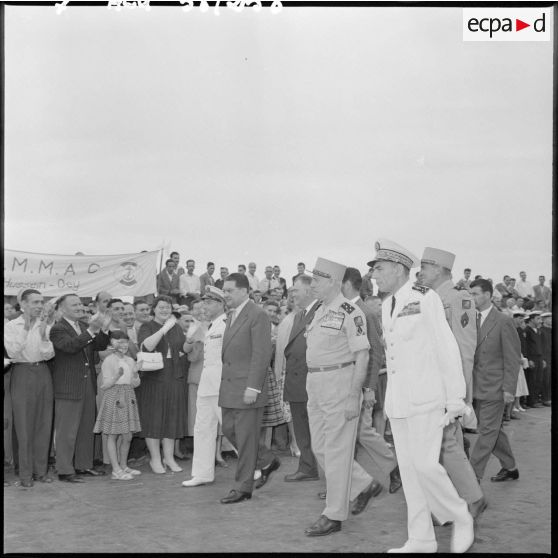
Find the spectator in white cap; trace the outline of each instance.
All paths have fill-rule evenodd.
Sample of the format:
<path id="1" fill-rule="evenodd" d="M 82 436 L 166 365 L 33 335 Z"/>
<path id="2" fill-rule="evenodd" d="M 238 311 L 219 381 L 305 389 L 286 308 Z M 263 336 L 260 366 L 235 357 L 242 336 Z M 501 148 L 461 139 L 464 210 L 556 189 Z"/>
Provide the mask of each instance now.
<path id="1" fill-rule="evenodd" d="M 464 377 L 466 385 L 466 403 L 472 408 L 472 376 L 474 357 L 477 341 L 476 319 L 473 299 L 468 291 L 456 289 L 451 279 L 451 272 L 455 259 L 455 254 L 435 248 L 426 247 L 421 260 L 420 283 L 434 289 L 441 299 L 448 322 L 457 342 L 460 351 Z M 476 518 L 487 506 L 474 472 L 464 451 L 464 439 L 460 421 L 457 420 L 445 426 L 442 441 L 441 462 L 447 471 L 459 495 L 468 503 L 471 514 Z M 463 424 L 472 429 L 476 429 L 476 420 L 473 413 L 462 416 Z"/>
<path id="2" fill-rule="evenodd" d="M 466 390 L 459 348 L 447 322 L 442 303 L 438 295 L 427 287 L 411 284 L 410 269 L 419 265 L 418 258 L 406 249 L 392 241 L 381 239 L 376 244 L 376 258 L 367 264 L 373 267 L 373 276 L 381 292 L 389 293 L 382 304 L 382 318 L 385 342 L 388 379 L 384 408 L 390 422 L 407 504 L 408 528 L 408 539 L 402 547 L 387 551 L 396 553 L 436 552 L 437 546 L 431 514 L 441 523 L 454 522 L 450 551 L 458 553 L 467 551 L 474 541 L 473 519 L 464 500 L 459 496 L 446 471 L 439 462 L 444 426 L 453 421 L 465 411 Z"/>
<path id="3" fill-rule="evenodd" d="M 319 519 L 304 532 L 308 536 L 323 536 L 340 530 L 342 521 L 347 519 L 349 511 L 349 495 L 351 491 L 357 494 L 355 505 L 363 510 L 374 492 L 372 478 L 354 459 L 355 443 L 363 395 L 362 388 L 367 375 L 370 345 L 368 340 L 366 319 L 361 309 L 349 302 L 341 293 L 341 285 L 346 270 L 345 266 L 319 257 L 313 271 L 311 287 L 315 297 L 322 301 L 306 331 L 307 341 L 306 357 L 308 368 L 306 385 L 308 396 L 307 407 L 313 453 L 325 474 L 326 484 L 326 506 Z"/>

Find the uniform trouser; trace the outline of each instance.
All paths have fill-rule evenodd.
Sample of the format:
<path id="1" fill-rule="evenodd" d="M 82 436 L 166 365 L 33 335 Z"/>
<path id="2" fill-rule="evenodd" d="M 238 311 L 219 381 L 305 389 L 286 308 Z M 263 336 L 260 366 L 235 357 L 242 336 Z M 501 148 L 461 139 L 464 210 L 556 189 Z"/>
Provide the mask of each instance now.
<path id="1" fill-rule="evenodd" d="M 483 478 L 486 467 L 492 452 L 499 460 L 502 467 L 510 470 L 516 467 L 515 461 L 508 438 L 503 429 L 502 422 L 505 405 L 503 399 L 494 401 L 486 400 L 479 400 L 475 399 L 473 403 L 479 426 L 478 431 L 478 437 L 474 447 L 471 453 L 470 461 L 472 466 L 479 481 Z"/>
<path id="2" fill-rule="evenodd" d="M 289 402 L 292 417 L 293 427 L 297 445 L 300 451 L 300 455 L 298 467 L 298 471 L 308 475 L 317 476 L 319 475 L 317 460 L 312 451 L 310 430 L 307 407 L 307 401 L 303 402 Z"/>
<path id="3" fill-rule="evenodd" d="M 13 365 L 10 391 L 12 400 L 14 425 L 18 443 L 18 454 L 19 476 L 20 480 L 30 480 L 33 474 L 40 476 L 46 475 L 48 468 L 48 460 L 50 445 L 50 436 L 52 427 L 53 397 L 52 377 L 49 369 L 46 364 L 33 365 L 21 363 L 17 363 Z"/>
<path id="4" fill-rule="evenodd" d="M 440 462 L 447 472 L 459 495 L 469 504 L 473 503 L 482 498 L 483 494 L 481 490 L 474 471 L 465 453 L 464 449 L 462 427 L 457 419 L 444 428 L 443 432 Z"/>
<path id="5" fill-rule="evenodd" d="M 372 425 L 372 409 L 367 409 L 362 405 L 357 433 L 356 446 L 356 461 L 363 466 L 363 456 L 366 455 L 371 459 L 375 466 L 387 475 L 398 465 L 394 454 L 387 444 L 385 440 L 376 430 Z M 355 487 L 351 486 L 350 499 L 353 500 L 358 494 Z"/>
<path id="6" fill-rule="evenodd" d="M 413 541 L 435 541 L 435 535 L 431 515 L 435 515 L 442 524 L 448 521 L 463 520 L 469 515 L 466 502 L 459 496 L 444 467 L 439 463 L 443 430 L 440 423 L 444 413 L 442 409 L 429 412 L 405 418 L 390 418 L 390 422 L 396 450 L 403 489 L 407 505 L 408 527 L 408 540 Z"/>
<path id="7" fill-rule="evenodd" d="M 528 368 L 525 372 L 526 379 L 528 386 L 529 394 L 527 398 L 528 404 L 532 406 L 537 402 L 542 391 L 542 358 L 537 358 L 533 361 L 536 366 Z"/>
<path id="8" fill-rule="evenodd" d="M 192 383 L 187 383 L 188 403 L 188 436 L 194 436 L 194 426 L 196 421 L 197 411 L 197 398 L 198 384 Z"/>
<path id="9" fill-rule="evenodd" d="M 222 416 L 221 409 L 218 404 L 218 395 L 200 396 L 198 393 L 196 405 L 197 409 L 194 427 L 194 448 L 192 466 L 192 477 L 201 480 L 210 482 L 214 480 L 215 470 L 216 439 L 218 434 L 218 427 L 222 420 Z"/>
<path id="10" fill-rule="evenodd" d="M 354 453 L 358 423 L 358 418 L 347 421 L 344 416 L 346 401 L 350 388 L 353 366 L 336 370 L 307 374 L 308 410 L 312 449 L 320 467 L 324 470 L 327 490 L 326 507 L 322 513 L 331 520 L 345 521 L 348 516 L 351 490 L 358 494 L 368 487 L 372 480 L 370 476 L 354 459 Z"/>
<path id="11" fill-rule="evenodd" d="M 274 457 L 272 452 L 262 444 L 260 444 L 260 438 L 261 424 L 265 407 L 241 409 L 222 408 L 222 413 L 223 421 L 222 425 L 223 433 L 238 451 L 238 459 L 235 477 L 236 489 L 242 492 L 252 493 L 255 468 L 262 469 L 270 465 Z"/>
<path id="12" fill-rule="evenodd" d="M 73 462 L 76 469 L 84 470 L 93 468 L 94 438 L 93 430 L 96 416 L 95 395 L 93 387 L 88 377 L 85 383 L 85 392 L 83 398 L 78 400 L 60 399 L 55 399 L 55 434 L 56 456 L 56 468 L 58 474 L 75 474 Z"/>

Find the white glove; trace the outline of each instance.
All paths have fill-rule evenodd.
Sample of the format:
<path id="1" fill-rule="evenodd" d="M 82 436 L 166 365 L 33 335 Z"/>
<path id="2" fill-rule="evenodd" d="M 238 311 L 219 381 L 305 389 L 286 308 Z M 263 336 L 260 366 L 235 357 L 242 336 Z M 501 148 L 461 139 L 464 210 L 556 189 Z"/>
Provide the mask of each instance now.
<path id="1" fill-rule="evenodd" d="M 177 321 L 175 316 L 171 315 L 166 321 L 162 327 L 163 332 L 166 333 L 171 329 L 173 328 Z"/>
<path id="2" fill-rule="evenodd" d="M 453 400 L 446 403 L 446 412 L 442 418 L 439 424 L 442 428 L 455 421 L 458 416 L 464 415 L 468 415 L 471 411 L 470 407 L 467 406 L 463 400 Z"/>

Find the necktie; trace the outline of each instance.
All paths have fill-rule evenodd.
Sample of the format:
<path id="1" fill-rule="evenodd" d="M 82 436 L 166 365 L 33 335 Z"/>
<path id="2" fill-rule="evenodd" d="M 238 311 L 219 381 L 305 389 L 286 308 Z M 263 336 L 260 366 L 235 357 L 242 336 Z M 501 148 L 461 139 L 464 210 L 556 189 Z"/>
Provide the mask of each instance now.
<path id="1" fill-rule="evenodd" d="M 477 312 L 476 324 L 477 328 L 477 344 L 479 344 L 481 335 L 480 336 L 481 324 L 481 313 L 479 312 Z"/>
<path id="2" fill-rule="evenodd" d="M 213 322 L 211 322 L 208 327 L 208 332 L 210 330 L 213 324 Z"/>
<path id="3" fill-rule="evenodd" d="M 393 316 L 393 312 L 395 307 L 396 301 L 395 297 L 393 295 L 392 297 L 392 302 L 390 316 L 391 317 Z"/>

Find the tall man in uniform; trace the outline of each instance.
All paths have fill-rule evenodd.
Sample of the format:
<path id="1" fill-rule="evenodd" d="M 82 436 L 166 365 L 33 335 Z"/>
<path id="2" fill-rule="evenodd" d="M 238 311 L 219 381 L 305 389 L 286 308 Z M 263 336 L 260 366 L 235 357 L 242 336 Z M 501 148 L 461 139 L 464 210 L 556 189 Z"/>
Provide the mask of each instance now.
<path id="1" fill-rule="evenodd" d="M 313 320 L 314 314 L 320 303 L 313 294 L 311 287 L 312 278 L 302 274 L 295 282 L 292 288 L 292 297 L 299 310 L 295 316 L 289 338 L 284 350 L 285 358 L 285 373 L 283 399 L 289 403 L 291 412 L 295 437 L 300 453 L 299 463 L 296 472 L 288 474 L 283 479 L 287 482 L 319 480 L 318 464 L 311 448 L 311 438 L 307 407 L 308 396 L 306 387 L 306 383 L 308 371 L 306 359 L 306 328 Z"/>
<path id="2" fill-rule="evenodd" d="M 272 355 L 271 324 L 268 314 L 249 299 L 249 279 L 243 274 L 233 273 L 226 278 L 223 290 L 227 306 L 233 310 L 228 318 L 223 338 L 222 356 L 223 364 L 221 382 L 219 393 L 219 405 L 222 409 L 223 433 L 238 451 L 238 459 L 235 479 L 237 487 L 230 491 L 229 495 L 221 499 L 221 503 L 228 504 L 240 502 L 251 498 L 256 468 L 260 470 L 262 475 L 259 485 L 263 486 L 272 472 L 279 468 L 280 462 L 260 441 L 260 432 L 264 409 L 267 402 L 267 374 Z"/>
<path id="3" fill-rule="evenodd" d="M 401 245 L 382 239 L 376 242 L 376 258 L 367 264 L 374 268 L 373 276 L 381 292 L 389 293 L 382 304 L 382 319 L 385 343 L 388 380 L 384 407 L 391 426 L 407 505 L 408 527 L 408 539 L 403 547 L 388 552 L 436 552 L 437 548 L 431 513 L 442 523 L 453 521 L 451 552 L 464 553 L 474 541 L 473 519 L 464 500 L 460 498 L 446 471 L 439 462 L 444 426 L 462 414 L 466 407 L 464 399 L 466 393 L 459 348 L 446 320 L 442 303 L 438 295 L 427 287 L 413 284 L 409 279 L 410 269 L 418 265 L 418 259 Z"/>
<path id="4" fill-rule="evenodd" d="M 467 427 L 476 429 L 476 420 L 472 421 L 468 418 L 474 416 L 472 412 L 472 372 L 477 339 L 475 310 L 472 297 L 466 289 L 456 289 L 451 279 L 451 272 L 455 258 L 455 254 L 439 249 L 426 247 L 421 260 L 420 283 L 434 290 L 440 296 L 448 322 L 457 342 L 460 352 L 464 377 L 466 385 L 466 394 L 465 401 L 469 407 L 469 413 L 463 416 L 462 420 Z M 445 427 L 442 440 L 441 461 L 460 496 L 468 503 L 471 514 L 475 519 L 486 507 L 486 503 L 474 472 L 464 450 L 463 434 L 460 422 L 456 420 Z"/>
<path id="5" fill-rule="evenodd" d="M 360 308 L 365 315 L 367 334 L 370 346 L 369 360 L 367 373 L 363 387 L 363 403 L 359 419 L 356 444 L 357 452 L 356 457 L 358 462 L 364 466 L 361 460 L 365 453 L 382 472 L 390 477 L 390 485 L 389 490 L 392 494 L 402 486 L 396 460 L 394 454 L 387 444 L 383 436 L 379 434 L 372 425 L 372 411 L 375 401 L 379 372 L 384 360 L 384 350 L 381 339 L 381 327 L 378 318 L 369 307 L 365 305 L 359 294 L 362 284 L 362 279 L 359 269 L 348 267 L 343 278 L 342 293 L 352 304 Z M 371 496 L 376 496 L 382 491 L 382 486 L 378 481 L 373 480 L 370 491 L 366 492 L 359 498 L 353 488 L 351 492 L 351 500 L 355 500 L 352 510 L 353 515 L 361 513 L 365 508 Z"/>
<path id="6" fill-rule="evenodd" d="M 473 389 L 474 407 L 479 426 L 479 436 L 472 451 L 470 460 L 479 482 L 483 477 L 487 463 L 492 453 L 499 459 L 502 469 L 497 475 L 490 478 L 494 482 L 519 479 L 519 475 L 509 441 L 502 425 L 505 404 L 514 402 L 518 375 L 521 362 L 521 343 L 512 318 L 497 310 L 492 303 L 493 288 L 490 282 L 484 279 L 478 279 L 471 284 L 471 291 L 478 312 L 477 319 L 478 339 L 473 372 Z"/>
<path id="7" fill-rule="evenodd" d="M 367 372 L 370 345 L 367 338 L 365 317 L 361 310 L 350 303 L 341 293 L 341 284 L 346 268 L 342 265 L 319 257 L 313 271 L 312 289 L 316 298 L 322 301 L 322 305 L 317 309 L 311 324 L 307 326 L 307 371 L 308 413 L 313 451 L 320 466 L 325 472 L 327 496 L 325 509 L 319 519 L 304 532 L 309 536 L 323 536 L 340 530 L 342 521 L 348 518 L 351 486 L 359 493 L 370 491 L 372 479 L 354 459 L 354 450 L 362 399 L 362 388 Z"/>
<path id="8" fill-rule="evenodd" d="M 56 467 L 59 480 L 67 482 L 82 482 L 76 474 L 93 476 L 104 475 L 104 471 L 93 469 L 94 436 L 93 431 L 96 415 L 95 399 L 97 386 L 94 363 L 94 350 L 101 351 L 107 348 L 109 340 L 107 333 L 111 317 L 98 314 L 92 318 L 88 326 L 79 321 L 82 303 L 75 293 L 61 296 L 57 303 L 63 317 L 51 328 L 50 337 L 55 350 L 54 373 L 55 424 Z"/>
<path id="9" fill-rule="evenodd" d="M 226 326 L 225 301 L 223 291 L 213 286 L 207 286 L 205 293 L 202 297 L 205 306 L 204 314 L 209 322 L 204 335 L 203 366 L 197 391 L 195 424 L 194 425 L 194 450 L 192 464 L 192 479 L 182 482 L 183 487 L 193 487 L 203 485 L 214 481 L 215 466 L 216 441 L 218 433 L 218 427 L 222 422 L 222 413 L 218 403 L 219 390 L 221 382 L 223 334 Z"/>
<path id="10" fill-rule="evenodd" d="M 5 324 L 4 339 L 4 346 L 13 363 L 10 389 L 12 401 L 14 425 L 18 443 L 19 480 L 22 487 L 29 488 L 33 486 L 33 481 L 52 482 L 47 475 L 49 450 L 53 408 L 53 391 L 51 374 L 46 362 L 54 356 L 54 350 L 48 336 L 54 321 L 54 308 L 43 304 L 43 297 L 39 291 L 27 288 L 21 295 L 21 307 L 23 314 Z"/>

